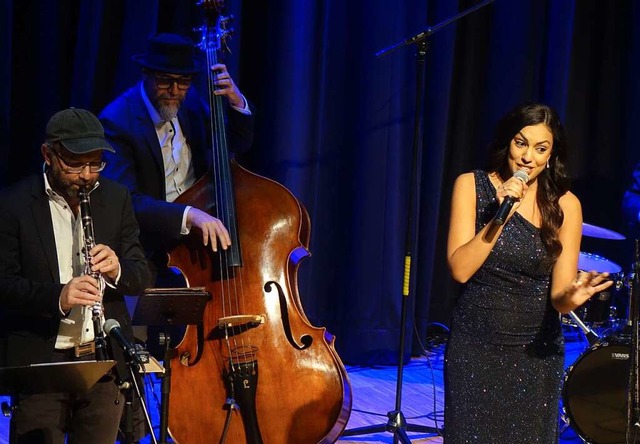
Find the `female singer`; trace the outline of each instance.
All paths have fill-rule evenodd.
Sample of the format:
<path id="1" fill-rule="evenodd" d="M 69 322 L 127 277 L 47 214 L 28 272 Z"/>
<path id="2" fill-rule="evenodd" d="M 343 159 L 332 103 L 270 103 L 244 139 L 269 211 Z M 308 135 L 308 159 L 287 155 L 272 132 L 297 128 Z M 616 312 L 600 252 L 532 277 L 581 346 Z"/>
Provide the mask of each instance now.
<path id="1" fill-rule="evenodd" d="M 448 264 L 455 280 L 465 285 L 454 310 L 446 356 L 445 439 L 446 444 L 469 443 L 557 443 L 557 419 L 564 360 L 564 345 L 559 314 L 569 312 L 612 284 L 605 273 L 577 271 L 582 225 L 581 202 L 570 191 L 565 169 L 567 142 L 562 125 L 556 113 L 546 105 L 526 103 L 509 112 L 498 124 L 491 144 L 492 162 L 488 171 L 476 170 L 459 176 L 454 185 L 448 243 Z M 494 218 L 501 206 L 506 218 L 500 223 Z"/>

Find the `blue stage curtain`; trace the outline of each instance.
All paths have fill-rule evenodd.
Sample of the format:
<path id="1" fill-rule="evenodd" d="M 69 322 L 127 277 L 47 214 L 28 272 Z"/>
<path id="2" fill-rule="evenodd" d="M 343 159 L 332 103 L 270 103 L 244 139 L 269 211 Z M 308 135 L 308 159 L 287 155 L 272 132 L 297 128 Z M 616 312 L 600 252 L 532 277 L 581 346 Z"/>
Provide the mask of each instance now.
<path id="1" fill-rule="evenodd" d="M 354 364 L 393 364 L 398 360 L 405 240 L 409 202 L 416 81 L 416 48 L 409 45 L 381 58 L 374 53 L 481 3 L 476 0 L 316 0 L 227 1 L 235 20 L 231 55 L 226 59 L 234 78 L 253 105 L 258 120 L 254 150 L 240 160 L 252 170 L 281 182 L 297 196 L 311 214 L 311 257 L 300 264 L 299 291 L 307 315 L 314 325 L 326 326 L 337 337 L 336 346 L 344 361 Z M 404 353 L 418 352 L 430 322 L 447 322 L 458 288 L 449 277 L 446 265 L 446 237 L 451 187 L 457 174 L 485 165 L 487 145 L 496 119 L 521 101 L 543 101 L 555 107 L 563 117 L 574 147 L 568 164 L 588 222 L 623 231 L 619 203 L 640 152 L 635 136 L 640 104 L 637 76 L 640 45 L 640 3 L 629 0 L 610 1 L 497 0 L 428 37 L 420 129 L 419 184 L 410 252 L 413 260 Z M 72 105 L 96 112 L 139 78 L 139 68 L 129 57 L 143 51 L 147 35 L 163 31 L 189 33 L 203 21 L 195 1 L 113 0 L 41 2 L 32 0 L 5 0 L 0 9 L 0 41 L 4 56 L 0 70 L 0 148 L 2 185 L 42 166 L 39 151 L 47 119 L 56 111 Z M 628 266 L 630 244 L 586 240 L 582 247 Z"/>

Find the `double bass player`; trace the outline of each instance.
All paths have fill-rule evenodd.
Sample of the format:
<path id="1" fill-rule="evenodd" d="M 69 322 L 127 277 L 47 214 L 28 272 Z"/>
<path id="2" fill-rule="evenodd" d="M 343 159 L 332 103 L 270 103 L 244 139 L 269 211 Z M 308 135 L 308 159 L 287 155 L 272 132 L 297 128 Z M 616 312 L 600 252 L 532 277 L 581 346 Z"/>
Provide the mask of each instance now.
<path id="1" fill-rule="evenodd" d="M 130 186 L 141 226 L 143 245 L 171 253 L 161 258 L 182 271 L 189 286 L 202 287 L 213 296 L 205 308 L 201 324 L 188 326 L 184 338 L 173 348 L 171 398 L 168 424 L 173 438 L 186 444 L 204 442 L 213 439 L 231 443 L 250 442 L 334 442 L 345 426 L 352 402 L 346 372 L 325 329 L 311 326 L 300 303 L 295 285 L 297 267 L 290 262 L 293 250 L 308 247 L 309 216 L 295 197 L 282 185 L 249 172 L 228 159 L 228 151 L 240 152 L 251 145 L 253 122 L 245 100 L 216 56 L 218 46 L 203 38 L 207 63 L 200 63 L 189 40 L 167 33 L 150 39 L 146 54 L 133 58 L 143 66 L 143 81 L 116 101 L 101 114 L 108 136 L 116 149 L 113 176 Z M 208 110 L 191 95 L 192 76 L 206 65 L 214 72 L 208 83 L 211 113 L 210 134 L 205 133 L 203 118 Z M 205 209 L 218 216 L 209 218 L 210 225 L 199 225 L 198 214 Z M 125 133 L 114 131 L 113 119 L 121 112 Z M 299 415 L 312 405 L 314 414 L 301 419 Z M 212 148 L 210 160 L 203 151 L 207 146 Z M 219 36 L 219 32 L 205 32 L 205 36 Z M 198 230 L 184 237 L 195 226 Z M 219 17 L 215 26 L 221 30 Z M 211 25 L 202 30 L 211 31 Z"/>
<path id="2" fill-rule="evenodd" d="M 220 64 L 207 68 L 192 40 L 185 36 L 167 33 L 159 33 L 148 38 L 145 52 L 131 57 L 141 68 L 141 80 L 105 107 L 99 117 L 105 129 L 105 136 L 116 151 L 107 155 L 107 166 L 103 174 L 125 185 L 131 191 L 135 214 L 141 229 L 140 239 L 149 263 L 152 286 L 165 288 L 186 287 L 185 280 L 167 267 L 168 252 L 183 240 L 194 228 L 202 234 L 202 242 L 214 251 L 227 248 L 230 244 L 229 233 L 223 223 L 203 209 L 174 201 L 209 170 L 212 160 L 209 151 L 212 142 L 209 130 L 210 112 L 206 98 L 200 95 L 193 84 L 199 75 L 215 75 L 216 93 L 228 99 L 228 131 L 230 146 L 237 152 L 246 151 L 252 145 L 254 119 L 248 103 L 235 84 L 224 65 Z M 160 342 L 161 327 L 137 328 L 136 335 L 146 341 L 148 351 L 162 360 L 164 346 Z M 136 438 L 142 438 L 146 432 L 140 430 L 141 419 L 136 419 Z M 171 338 L 180 340 L 178 332 L 172 331 Z M 141 418 L 139 409 L 136 409 L 136 418 Z"/>
<path id="3" fill-rule="evenodd" d="M 252 145 L 254 119 L 248 103 L 222 63 L 207 68 L 190 38 L 175 34 L 163 33 L 149 37 L 145 53 L 132 57 L 142 68 L 142 79 L 103 110 L 99 117 L 105 128 L 106 137 L 116 151 L 109 154 L 105 175 L 126 185 L 132 194 L 135 213 L 141 227 L 141 241 L 151 261 L 152 272 L 156 273 L 164 286 L 171 277 L 164 267 L 167 253 L 194 227 L 202 233 L 203 243 L 215 251 L 219 248 L 226 249 L 230 244 L 229 233 L 221 221 L 201 209 L 173 202 L 176 198 L 201 178 L 212 165 L 208 150 L 212 143 L 208 123 L 211 115 L 208 107 L 193 85 L 196 75 L 215 75 L 216 94 L 228 99 L 227 125 L 230 149 L 236 152 L 245 152 Z"/>

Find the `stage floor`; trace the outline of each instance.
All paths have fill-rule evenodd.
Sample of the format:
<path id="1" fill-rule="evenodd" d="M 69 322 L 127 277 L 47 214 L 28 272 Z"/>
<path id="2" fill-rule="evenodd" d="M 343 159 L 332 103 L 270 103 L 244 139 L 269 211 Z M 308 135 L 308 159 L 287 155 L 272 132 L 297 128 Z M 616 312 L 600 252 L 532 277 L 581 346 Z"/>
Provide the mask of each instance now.
<path id="1" fill-rule="evenodd" d="M 442 438 L 434 431 L 443 427 L 444 395 L 443 386 L 444 344 L 431 341 L 429 349 L 425 355 L 413 358 L 408 364 L 404 366 L 401 403 L 402 411 L 407 422 L 410 426 L 406 431 L 412 443 L 442 443 Z M 397 366 L 360 367 L 356 366 L 346 366 L 353 393 L 353 407 L 347 427 L 348 431 L 367 426 L 385 426 L 388 420 L 387 412 L 395 410 L 396 394 Z M 572 365 L 587 350 L 588 344 L 582 335 L 573 328 L 565 326 L 565 336 L 567 344 L 566 366 Z M 350 436 L 344 436 L 337 440 L 339 444 L 353 443 L 357 444 L 392 443 L 394 437 L 391 432 L 382 431 L 375 433 L 357 434 Z M 158 399 L 161 389 L 155 380 L 153 393 L 147 386 L 147 397 L 152 419 L 157 433 L 159 422 L 159 412 Z M 559 423 L 562 431 L 561 444 L 578 443 L 582 442 L 573 429 L 567 426 L 565 421 L 559 416 Z M 8 418 L 0 417 L 0 444 L 8 444 L 8 436 L 9 422 Z M 434 432 L 415 432 L 410 429 L 412 425 L 426 426 Z M 145 444 L 153 442 L 149 437 L 141 442 Z M 602 337 L 607 333 L 600 330 Z"/>
<path id="2" fill-rule="evenodd" d="M 444 344 L 433 344 L 424 356 L 414 358 L 403 369 L 402 410 L 408 424 L 426 426 L 430 428 L 439 429 L 443 428 L 444 396 L 443 369 L 444 363 Z M 369 368 L 347 366 L 353 390 L 353 407 L 347 430 L 362 427 L 387 423 L 387 411 L 394 410 L 397 374 L 397 367 L 381 367 Z M 589 343 L 576 327 L 565 325 L 566 354 L 565 367 L 572 365 L 589 349 Z M 337 442 L 341 444 L 364 444 L 393 443 L 393 434 L 388 431 L 364 435 L 344 436 Z M 560 444 L 576 444 L 584 442 L 559 413 Z M 411 432 L 409 427 L 407 434 L 412 443 L 443 443 L 443 438 L 436 433 Z M 597 333 L 603 338 L 618 331 L 618 329 L 598 328 Z M 582 368 L 586 364 L 582 364 L 577 368 Z"/>

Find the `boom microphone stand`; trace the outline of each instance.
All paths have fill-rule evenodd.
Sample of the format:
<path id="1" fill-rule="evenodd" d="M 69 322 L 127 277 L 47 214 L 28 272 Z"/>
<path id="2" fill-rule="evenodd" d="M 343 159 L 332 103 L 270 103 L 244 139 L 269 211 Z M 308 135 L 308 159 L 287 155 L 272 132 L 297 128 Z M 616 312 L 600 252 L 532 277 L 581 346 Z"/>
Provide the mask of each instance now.
<path id="1" fill-rule="evenodd" d="M 635 249 L 631 295 L 629 307 L 629 320 L 631 323 L 630 333 L 631 335 L 629 360 L 630 364 L 630 369 L 628 385 L 627 410 L 626 444 L 632 444 L 636 443 L 640 430 L 640 398 L 639 375 L 638 371 L 639 361 L 638 351 L 639 327 L 640 279 L 639 275 L 640 269 L 640 242 L 637 238 L 635 241 Z"/>
<path id="2" fill-rule="evenodd" d="M 343 436 L 352 436 L 387 431 L 394 434 L 393 443 L 412 444 L 406 432 L 411 431 L 438 434 L 438 429 L 432 427 L 407 423 L 401 409 L 404 349 L 405 343 L 405 328 L 407 313 L 407 300 L 409 296 L 411 265 L 411 253 L 413 242 L 413 227 L 417 209 L 415 195 L 419 195 L 418 174 L 418 161 L 421 157 L 420 130 L 422 118 L 422 105 L 424 86 L 424 68 L 428 37 L 446 26 L 494 1 L 495 0 L 487 0 L 458 14 L 409 38 L 380 51 L 376 55 L 381 57 L 401 47 L 413 44 L 417 45 L 416 66 L 417 70 L 413 135 L 413 146 L 408 211 L 405 240 L 404 277 L 403 281 L 398 366 L 397 372 L 395 410 L 387 412 L 388 420 L 386 424 L 368 426 L 344 431 Z"/>
<path id="3" fill-rule="evenodd" d="M 136 397 L 139 401 L 145 418 L 146 424 L 148 426 L 151 438 L 153 444 L 158 444 L 145 400 L 137 381 L 136 376 L 140 368 L 136 362 L 129 356 L 128 363 L 130 381 L 123 382 L 122 387 L 124 389 L 125 401 L 124 418 L 125 416 L 125 426 L 123 431 L 124 437 L 123 444 L 133 444 L 137 441 L 134 440 L 134 408 L 133 404 Z"/>

